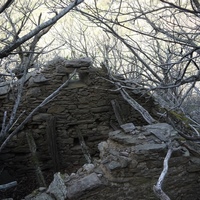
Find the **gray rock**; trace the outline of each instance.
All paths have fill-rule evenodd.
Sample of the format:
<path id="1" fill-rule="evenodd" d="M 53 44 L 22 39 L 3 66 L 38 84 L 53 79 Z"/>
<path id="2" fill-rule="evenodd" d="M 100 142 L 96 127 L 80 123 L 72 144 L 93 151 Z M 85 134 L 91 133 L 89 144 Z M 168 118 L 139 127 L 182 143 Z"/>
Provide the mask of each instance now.
<path id="1" fill-rule="evenodd" d="M 165 149 L 166 148 L 166 144 L 162 143 L 164 144 L 147 144 L 139 145 L 135 146 L 135 151 L 151 151 L 156 150 L 156 151 Z"/>
<path id="2" fill-rule="evenodd" d="M 107 153 L 108 149 L 108 143 L 104 141 L 104 142 L 99 143 L 98 145 L 98 149 L 100 152 L 100 157 L 102 157 Z"/>
<path id="3" fill-rule="evenodd" d="M 91 59 L 87 57 L 83 57 L 85 58 L 74 59 L 67 61 L 66 59 L 65 66 L 68 67 L 76 68 L 85 67 L 89 67 L 92 63 Z"/>
<path id="4" fill-rule="evenodd" d="M 145 127 L 147 130 L 147 131 L 152 133 L 161 140 L 165 141 L 167 140 L 166 138 L 171 136 L 175 136 L 177 133 L 173 128 L 172 126 L 166 123 L 156 123 L 158 124 L 154 124 L 145 126 Z"/>
<path id="5" fill-rule="evenodd" d="M 26 200 L 54 200 L 51 196 L 45 193 L 40 193 L 35 196 L 31 195 L 26 196 L 25 199 Z"/>
<path id="6" fill-rule="evenodd" d="M 34 88 L 31 88 L 27 91 L 26 96 L 36 97 L 41 94 L 41 89 L 37 87 L 32 87 Z"/>
<path id="7" fill-rule="evenodd" d="M 69 185 L 68 190 L 67 197 L 70 199 L 76 197 L 77 197 L 83 194 L 85 190 L 86 191 L 91 190 L 100 186 L 101 184 L 102 186 L 102 183 L 96 174 L 97 173 L 93 173 L 79 180 L 70 186 Z"/>
<path id="8" fill-rule="evenodd" d="M 60 65 L 56 67 L 56 71 L 57 73 L 66 74 L 66 75 L 73 72 L 75 70 L 73 69 L 67 68 L 63 66 L 60 66 Z"/>
<path id="9" fill-rule="evenodd" d="M 95 164 L 84 164 L 83 166 L 83 170 L 87 172 L 88 174 L 92 172 L 93 171 L 95 166 L 93 165 Z"/>
<path id="10" fill-rule="evenodd" d="M 45 187 L 42 187 L 38 188 L 39 193 L 40 192 L 42 192 L 46 191 L 47 188 Z"/>
<path id="11" fill-rule="evenodd" d="M 46 81 L 47 82 L 50 80 L 48 79 L 42 74 L 36 74 L 38 73 L 30 75 L 28 79 L 27 78 L 28 83 L 28 87 L 37 87 L 43 83 L 45 82 L 47 85 Z"/>
<path id="12" fill-rule="evenodd" d="M 119 158 L 118 156 L 119 162 L 121 166 L 121 168 L 124 168 L 128 166 L 131 161 L 131 159 L 123 156 L 119 156 Z"/>
<path id="13" fill-rule="evenodd" d="M 61 176 L 59 171 L 58 173 L 54 174 L 54 179 L 52 183 L 50 184 L 48 189 L 47 192 L 48 193 L 54 196 L 55 198 L 56 196 L 56 200 L 65 200 L 67 196 L 67 187 L 65 185 L 64 181 Z"/>
<path id="14" fill-rule="evenodd" d="M 125 124 L 124 124 L 120 126 L 125 132 L 125 133 L 129 133 L 134 131 L 136 128 L 133 123 L 127 123 Z"/>
<path id="15" fill-rule="evenodd" d="M 39 74 L 33 77 L 33 81 L 36 83 L 42 83 L 48 81 L 48 78 L 47 80 L 43 74 Z"/>
<path id="16" fill-rule="evenodd" d="M 119 131 L 114 131 L 109 133 L 109 138 L 120 143 L 132 145 L 134 145 L 138 143 L 138 139 L 135 137 L 133 136 L 135 135 L 130 135 L 123 133 Z"/>
<path id="17" fill-rule="evenodd" d="M 64 111 L 65 109 L 66 111 L 66 107 L 59 105 L 52 105 L 51 107 L 50 105 L 47 111 L 49 113 L 59 114 L 60 113 Z"/>
<path id="18" fill-rule="evenodd" d="M 8 93 L 10 90 L 10 85 L 5 83 L 1 83 L 0 86 L 0 95 L 4 95 Z"/>
<path id="19" fill-rule="evenodd" d="M 44 113 L 40 113 L 38 114 L 34 116 L 33 116 L 32 120 L 35 121 L 44 121 L 48 119 L 51 115 L 51 114 Z"/>
<path id="20" fill-rule="evenodd" d="M 108 168 L 111 170 L 113 170 L 121 168 L 121 164 L 119 162 L 115 161 L 111 161 L 108 165 Z"/>
<path id="21" fill-rule="evenodd" d="M 191 162 L 200 166 L 200 158 L 193 157 L 189 160 L 191 160 Z"/>

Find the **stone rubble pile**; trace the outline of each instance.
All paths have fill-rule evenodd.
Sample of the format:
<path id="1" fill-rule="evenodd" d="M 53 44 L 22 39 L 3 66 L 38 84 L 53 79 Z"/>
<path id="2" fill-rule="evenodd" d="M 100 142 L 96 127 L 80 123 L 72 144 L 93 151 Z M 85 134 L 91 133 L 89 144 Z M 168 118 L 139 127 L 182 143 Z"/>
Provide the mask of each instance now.
<path id="1" fill-rule="evenodd" d="M 69 199 L 86 200 L 100 200 L 104 199 L 109 200 L 122 200 L 126 199 L 151 200 L 157 199 L 153 192 L 153 185 L 156 184 L 158 178 L 162 170 L 164 158 L 166 154 L 169 141 L 172 141 L 176 144 L 181 139 L 171 126 L 165 123 L 156 124 L 144 126 L 136 126 L 133 131 L 133 125 L 127 124 L 123 125 L 123 129 L 110 132 L 108 140 L 99 143 L 98 148 L 100 152 L 100 159 L 93 161 L 93 164 L 86 164 L 75 173 L 70 174 L 72 175 L 56 173 L 53 181 L 47 189 L 43 188 L 40 188 L 24 198 L 26 200 L 65 200 Z M 169 163 L 169 171 L 164 183 L 164 191 L 169 195 L 171 199 L 181 200 L 198 199 L 200 193 L 199 189 L 200 159 L 193 156 L 186 148 L 182 147 L 181 149 L 173 153 Z"/>

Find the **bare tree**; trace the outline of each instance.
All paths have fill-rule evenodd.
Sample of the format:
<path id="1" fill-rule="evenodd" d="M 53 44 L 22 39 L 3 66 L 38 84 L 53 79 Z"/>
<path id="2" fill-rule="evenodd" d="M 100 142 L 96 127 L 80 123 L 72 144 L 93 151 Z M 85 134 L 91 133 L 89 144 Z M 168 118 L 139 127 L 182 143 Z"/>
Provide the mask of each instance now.
<path id="1" fill-rule="evenodd" d="M 1 28 L 2 33 L 0 41 L 0 57 L 4 67 L 3 76 L 9 76 L 13 78 L 18 77 L 16 78 L 21 79 L 17 82 L 18 86 L 18 90 L 17 95 L 13 109 L 10 116 L 8 121 L 7 110 L 5 111 L 2 126 L 1 132 L 0 136 L 4 138 L 8 133 L 16 119 L 16 115 L 18 107 L 20 103 L 24 84 L 26 76 L 28 69 L 34 67 L 34 64 L 40 54 L 42 54 L 45 48 L 46 47 L 39 47 L 38 44 L 41 38 L 54 26 L 57 21 L 63 17 L 70 11 L 78 5 L 84 1 L 82 0 L 76 0 L 68 4 L 63 8 L 53 13 L 54 16 L 47 20 L 42 19 L 42 15 L 41 10 L 36 18 L 35 12 L 37 12 L 44 3 L 43 1 L 34 2 L 24 1 L 23 4 L 19 1 L 8 1 L 2 6 L 0 10 L 1 23 Z M 4 122 L 9 121 L 7 124 Z"/>

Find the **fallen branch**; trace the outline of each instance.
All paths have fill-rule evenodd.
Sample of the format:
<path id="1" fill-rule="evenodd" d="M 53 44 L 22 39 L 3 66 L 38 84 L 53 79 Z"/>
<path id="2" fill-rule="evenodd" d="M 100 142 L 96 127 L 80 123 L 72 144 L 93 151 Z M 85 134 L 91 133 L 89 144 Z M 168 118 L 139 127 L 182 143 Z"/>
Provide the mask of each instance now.
<path id="1" fill-rule="evenodd" d="M 0 185 L 0 190 L 4 190 L 8 189 L 17 185 L 17 181 L 15 181 L 5 184 Z"/>
<path id="2" fill-rule="evenodd" d="M 113 108 L 115 115 L 115 116 L 117 120 L 119 125 L 125 124 L 123 122 L 123 117 L 122 119 L 120 107 L 117 101 L 118 100 L 111 100 L 111 104 Z"/>
<path id="3" fill-rule="evenodd" d="M 120 92 L 122 96 L 129 104 L 130 105 L 141 114 L 148 124 L 153 124 L 156 120 L 151 116 L 149 112 L 145 109 L 137 102 L 125 91 L 126 90 L 122 88 L 120 83 L 116 82 L 118 83 L 115 83 L 115 85 L 119 90 L 120 88 Z"/>
<path id="4" fill-rule="evenodd" d="M 54 99 L 58 94 L 63 87 L 65 87 L 72 78 L 76 73 L 76 68 L 73 73 L 71 75 L 67 81 L 66 81 L 56 90 L 40 103 L 37 107 L 32 110 L 32 111 L 24 120 L 11 134 L 7 137 L 0 147 L 0 153 L 4 147 L 5 147 L 9 140 L 23 128 L 26 123 L 30 121 L 33 115 L 42 107 Z"/>

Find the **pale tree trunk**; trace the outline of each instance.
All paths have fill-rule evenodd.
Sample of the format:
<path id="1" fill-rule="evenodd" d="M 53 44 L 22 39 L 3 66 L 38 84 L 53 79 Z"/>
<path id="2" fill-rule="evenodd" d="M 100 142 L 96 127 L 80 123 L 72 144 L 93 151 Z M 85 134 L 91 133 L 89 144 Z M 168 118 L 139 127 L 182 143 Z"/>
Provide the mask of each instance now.
<path id="1" fill-rule="evenodd" d="M 169 196 L 162 190 L 162 185 L 166 176 L 168 172 L 168 165 L 169 159 L 170 159 L 173 152 L 174 151 L 181 149 L 179 148 L 181 147 L 175 148 L 172 147 L 173 143 L 169 144 L 169 148 L 165 157 L 163 164 L 163 171 L 162 171 L 156 184 L 156 185 L 153 186 L 153 190 L 156 196 L 161 200 L 171 200 Z"/>

